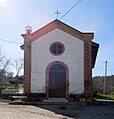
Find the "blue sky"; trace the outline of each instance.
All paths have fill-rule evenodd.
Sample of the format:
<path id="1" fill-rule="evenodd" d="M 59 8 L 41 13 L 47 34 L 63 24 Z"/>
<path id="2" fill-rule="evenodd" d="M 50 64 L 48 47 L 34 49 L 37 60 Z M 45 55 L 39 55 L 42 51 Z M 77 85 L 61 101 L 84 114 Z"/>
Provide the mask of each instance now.
<path id="1" fill-rule="evenodd" d="M 114 74 L 114 50 L 113 52 L 114 42 L 114 0 L 81 0 L 81 2 L 66 15 L 61 21 L 81 31 L 82 32 L 94 32 L 94 41 L 100 44 L 100 46 L 97 58 L 95 67 L 93 70 L 93 76 L 104 75 L 104 71 L 105 63 L 104 63 L 107 59 L 108 63 L 108 70 L 107 75 L 111 75 Z M 25 26 L 29 25 L 32 26 L 33 32 L 38 29 L 57 18 L 56 17 L 54 13 L 58 9 L 61 13 L 59 17 L 60 17 L 66 13 L 75 3 L 79 1 L 80 0 L 0 0 L 0 39 L 8 40 L 13 41 L 19 43 L 23 43 L 23 39 L 21 36 L 21 34 L 25 33 Z M 15 44 L 2 41 L 0 41 L 0 45 L 2 48 L 3 54 L 14 59 L 23 58 L 23 51 L 20 50 L 20 44 Z"/>

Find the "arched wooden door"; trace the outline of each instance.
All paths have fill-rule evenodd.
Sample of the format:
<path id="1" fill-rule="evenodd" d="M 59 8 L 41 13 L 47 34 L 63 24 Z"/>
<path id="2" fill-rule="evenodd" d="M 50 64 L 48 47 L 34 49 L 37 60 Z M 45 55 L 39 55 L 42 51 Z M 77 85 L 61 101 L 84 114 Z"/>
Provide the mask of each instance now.
<path id="1" fill-rule="evenodd" d="M 66 96 L 66 67 L 65 69 L 64 65 L 58 63 L 53 65 L 49 68 L 48 72 L 49 70 L 48 74 L 49 72 L 48 76 L 49 80 L 48 78 L 48 97 L 61 98 L 65 98 Z"/>

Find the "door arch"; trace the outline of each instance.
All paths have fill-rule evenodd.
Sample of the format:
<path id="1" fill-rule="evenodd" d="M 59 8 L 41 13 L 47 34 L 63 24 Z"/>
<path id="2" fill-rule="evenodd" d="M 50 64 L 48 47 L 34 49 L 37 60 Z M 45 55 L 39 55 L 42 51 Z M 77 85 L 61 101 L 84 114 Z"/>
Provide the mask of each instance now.
<path id="1" fill-rule="evenodd" d="M 67 98 L 68 96 L 68 75 L 69 71 L 68 73 L 68 68 L 66 64 L 62 62 L 56 61 L 57 62 L 53 62 L 49 64 L 46 70 L 46 94 L 48 99 L 48 97 L 52 98 L 50 97 L 55 98 Z"/>

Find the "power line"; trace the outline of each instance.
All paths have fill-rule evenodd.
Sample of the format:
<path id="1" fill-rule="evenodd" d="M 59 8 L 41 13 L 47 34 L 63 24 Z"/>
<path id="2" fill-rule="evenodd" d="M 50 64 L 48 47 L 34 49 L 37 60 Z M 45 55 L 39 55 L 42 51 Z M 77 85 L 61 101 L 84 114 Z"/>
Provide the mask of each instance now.
<path id="1" fill-rule="evenodd" d="M 82 1 L 80 0 L 74 4 L 74 6 L 69 9 L 60 19 L 60 20 L 66 15 L 76 6 Z"/>
<path id="2" fill-rule="evenodd" d="M 1 39 L 0 40 L 3 41 L 16 44 L 23 44 L 21 43 L 20 43 L 12 41 Z"/>

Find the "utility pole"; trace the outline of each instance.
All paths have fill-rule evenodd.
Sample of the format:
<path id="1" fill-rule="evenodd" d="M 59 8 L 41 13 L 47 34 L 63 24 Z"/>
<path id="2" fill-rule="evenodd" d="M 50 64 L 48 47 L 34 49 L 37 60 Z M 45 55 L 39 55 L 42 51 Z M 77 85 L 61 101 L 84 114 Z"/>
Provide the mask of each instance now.
<path id="1" fill-rule="evenodd" d="M 109 62 L 105 61 L 105 73 L 104 80 L 103 93 L 104 95 L 106 92 L 106 84 L 107 72 L 107 63 Z"/>

